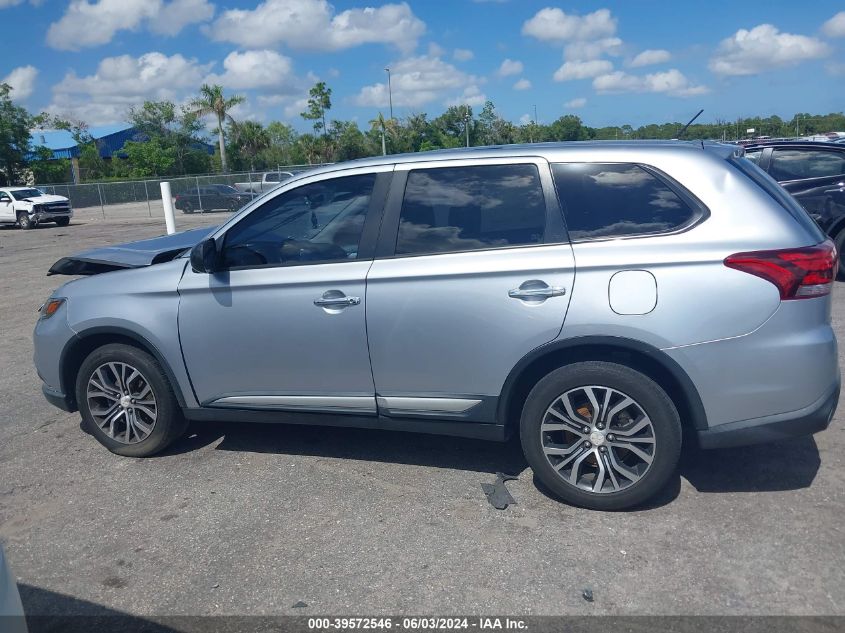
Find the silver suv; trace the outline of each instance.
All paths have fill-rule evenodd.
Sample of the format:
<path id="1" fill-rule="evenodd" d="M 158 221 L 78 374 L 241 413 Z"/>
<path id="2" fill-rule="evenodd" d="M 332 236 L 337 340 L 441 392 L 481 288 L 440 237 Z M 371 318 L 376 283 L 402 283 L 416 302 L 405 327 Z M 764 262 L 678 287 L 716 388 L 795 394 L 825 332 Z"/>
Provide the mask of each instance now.
<path id="1" fill-rule="evenodd" d="M 152 456 L 180 436 L 189 420 L 265 421 L 377 428 L 502 440 L 518 432 L 528 462 L 543 483 L 568 503 L 599 509 L 620 509 L 640 503 L 659 491 L 676 468 L 683 436 L 707 448 L 732 446 L 812 433 L 826 428 L 837 405 L 840 381 L 829 299 L 838 257 L 834 248 L 800 206 L 733 146 L 684 142 L 604 142 L 495 147 L 364 159 L 301 174 L 254 201 L 220 227 L 80 254 L 57 262 L 52 271 L 96 275 L 61 286 L 44 306 L 35 330 L 35 360 L 48 400 L 69 412 L 79 409 L 87 429 L 112 452 L 130 456 Z"/>

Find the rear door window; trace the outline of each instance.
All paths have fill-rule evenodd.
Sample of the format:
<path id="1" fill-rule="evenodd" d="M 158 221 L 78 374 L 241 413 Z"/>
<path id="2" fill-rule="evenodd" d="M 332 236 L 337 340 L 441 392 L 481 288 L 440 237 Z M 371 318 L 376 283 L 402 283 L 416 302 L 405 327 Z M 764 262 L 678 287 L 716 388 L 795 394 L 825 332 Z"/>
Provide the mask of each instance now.
<path id="1" fill-rule="evenodd" d="M 680 229 L 695 222 L 701 215 L 700 210 L 694 208 L 668 185 L 651 172 L 636 164 L 561 163 L 552 165 L 555 184 L 564 212 L 571 240 L 599 239 L 663 233 Z"/>
<path id="2" fill-rule="evenodd" d="M 538 169 L 534 164 L 514 164 L 510 165 L 483 165 L 463 167 L 449 167 L 413 170 L 409 172 L 402 205 L 395 253 L 399 255 L 465 251 L 543 243 L 544 238 L 546 210 Z"/>

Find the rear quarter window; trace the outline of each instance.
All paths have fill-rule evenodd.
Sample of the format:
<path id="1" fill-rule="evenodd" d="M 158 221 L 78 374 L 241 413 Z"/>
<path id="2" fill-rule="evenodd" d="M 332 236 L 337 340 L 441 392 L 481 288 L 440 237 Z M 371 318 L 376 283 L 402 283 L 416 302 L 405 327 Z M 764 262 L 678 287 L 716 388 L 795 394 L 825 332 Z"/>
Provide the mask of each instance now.
<path id="1" fill-rule="evenodd" d="M 820 242 L 824 239 L 825 234 L 802 206 L 772 177 L 755 164 L 745 158 L 732 158 L 728 162 L 762 189 L 784 209 L 805 229 Z"/>
<path id="2" fill-rule="evenodd" d="M 657 234 L 675 231 L 690 226 L 702 216 L 703 210 L 687 200 L 672 187 L 650 171 L 637 164 L 571 163 L 559 163 L 552 166 L 556 189 L 566 218 L 567 227 L 572 240 L 604 239 L 631 236 Z"/>

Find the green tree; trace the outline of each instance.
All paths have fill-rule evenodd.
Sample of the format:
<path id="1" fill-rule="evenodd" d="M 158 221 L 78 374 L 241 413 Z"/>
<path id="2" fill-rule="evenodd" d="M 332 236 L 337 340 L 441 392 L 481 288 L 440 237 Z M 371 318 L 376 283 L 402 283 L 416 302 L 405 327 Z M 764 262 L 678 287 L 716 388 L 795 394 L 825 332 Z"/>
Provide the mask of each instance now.
<path id="1" fill-rule="evenodd" d="M 55 183 L 68 182 L 70 175 L 71 165 L 69 159 L 54 159 L 52 150 L 43 146 L 35 147 L 29 166 L 33 174 L 35 184 Z"/>
<path id="2" fill-rule="evenodd" d="M 191 101 L 189 111 L 197 117 L 201 117 L 213 114 L 217 120 L 217 128 L 221 167 L 223 172 L 228 171 L 226 153 L 224 124 L 228 122 L 237 125 L 229 113 L 232 108 L 245 101 L 245 97 L 237 95 L 226 98 L 222 86 L 203 84 L 198 97 Z"/>
<path id="3" fill-rule="evenodd" d="M 19 179 L 26 164 L 26 156 L 29 149 L 31 140 L 30 127 L 32 123 L 32 117 L 24 108 L 17 106 L 12 102 L 10 94 L 12 89 L 8 84 L 0 83 L 0 180 L 7 184 L 15 182 Z"/>
<path id="4" fill-rule="evenodd" d="M 246 121 L 233 128 L 233 136 L 235 140 L 235 147 L 240 159 L 249 165 L 251 171 L 255 171 L 255 162 L 260 153 L 264 150 L 270 147 L 271 141 L 270 135 L 260 123 L 253 121 Z"/>
<path id="5" fill-rule="evenodd" d="M 307 104 L 308 109 L 301 114 L 302 118 L 314 121 L 313 125 L 315 133 L 326 132 L 326 112 L 332 108 L 331 98 L 332 90 L 326 86 L 325 82 L 318 82 L 309 90 L 309 98 Z"/>
<path id="6" fill-rule="evenodd" d="M 129 175 L 133 177 L 157 177 L 167 174 L 176 161 L 175 155 L 176 151 L 173 146 L 167 146 L 159 136 L 142 142 L 128 141 L 123 146 L 122 151 L 129 166 Z"/>
<path id="7" fill-rule="evenodd" d="M 128 118 L 134 127 L 151 139 L 158 139 L 162 146 L 173 150 L 174 163 L 171 170 L 178 174 L 199 173 L 209 171 L 208 154 L 199 149 L 200 144 L 205 144 L 206 140 L 203 133 L 204 126 L 200 118 L 189 108 L 179 108 L 171 101 L 145 101 L 142 106 L 130 108 Z"/>

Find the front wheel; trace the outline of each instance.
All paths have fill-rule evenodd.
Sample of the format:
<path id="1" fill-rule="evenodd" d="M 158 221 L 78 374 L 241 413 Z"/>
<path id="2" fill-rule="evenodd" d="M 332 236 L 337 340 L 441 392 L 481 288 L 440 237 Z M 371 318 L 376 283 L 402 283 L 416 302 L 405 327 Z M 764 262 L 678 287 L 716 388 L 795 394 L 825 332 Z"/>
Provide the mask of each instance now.
<path id="1" fill-rule="evenodd" d="M 67 218 L 59 218 L 55 220 L 57 226 L 61 227 L 65 227 L 69 225 L 71 219 Z"/>
<path id="2" fill-rule="evenodd" d="M 19 227 L 23 230 L 29 230 L 35 227 L 35 223 L 29 215 L 29 214 L 24 212 L 18 214 L 18 223 Z"/>
<path id="3" fill-rule="evenodd" d="M 539 381 L 531 391 L 524 406 L 520 424 L 521 442 L 526 459 L 539 479 L 553 492 L 570 504 L 598 510 L 620 510 L 641 504 L 661 490 L 670 478 L 679 460 L 681 445 L 681 426 L 678 413 L 672 401 L 659 385 L 643 374 L 626 366 L 608 362 L 588 361 L 566 366 L 553 371 Z"/>
<path id="4" fill-rule="evenodd" d="M 122 344 L 108 344 L 93 351 L 83 363 L 77 375 L 76 390 L 77 403 L 85 425 L 99 442 L 116 454 L 135 457 L 151 456 L 161 451 L 184 433 L 187 424 L 166 376 L 157 361 L 147 353 L 137 348 Z"/>

